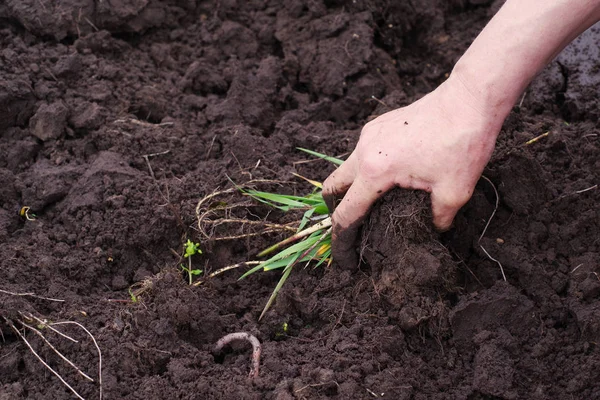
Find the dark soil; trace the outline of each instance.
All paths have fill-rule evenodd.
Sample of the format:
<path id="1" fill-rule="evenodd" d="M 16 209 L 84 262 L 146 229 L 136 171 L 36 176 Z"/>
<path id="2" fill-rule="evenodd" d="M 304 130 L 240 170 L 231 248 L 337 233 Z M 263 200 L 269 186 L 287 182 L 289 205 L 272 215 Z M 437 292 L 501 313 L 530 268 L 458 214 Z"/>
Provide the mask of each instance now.
<path id="1" fill-rule="evenodd" d="M 253 179 L 293 180 L 292 172 L 323 180 L 332 169 L 326 162 L 295 163 L 308 158 L 297 146 L 339 156 L 352 150 L 362 125 L 372 116 L 411 102 L 436 87 L 501 2 L 473 0 L 458 2 L 422 1 L 167 1 L 0 0 L 0 290 L 60 299 L 65 302 L 0 293 L 0 399 L 71 399 L 73 394 L 37 360 L 8 323 L 29 322 L 92 378 L 98 376 L 98 357 L 91 341 L 77 326 L 59 327 L 79 342 L 68 341 L 27 316 L 81 323 L 95 336 L 102 351 L 104 399 L 600 399 L 600 153 L 599 149 L 600 25 L 584 34 L 539 76 L 506 121 L 495 154 L 485 173 L 498 189 L 500 205 L 483 239 L 478 239 L 495 207 L 495 189 L 483 179 L 451 231 L 440 236 L 431 230 L 427 195 L 397 191 L 389 194 L 377 205 L 363 232 L 361 269 L 351 270 L 336 266 L 295 270 L 264 320 L 257 319 L 279 276 L 277 272 L 257 274 L 238 282 L 241 270 L 230 271 L 198 287 L 188 286 L 178 268 L 185 239 L 200 240 L 205 254 L 194 259 L 194 267 L 210 271 L 250 259 L 277 236 L 231 241 L 204 241 L 197 231 L 195 210 L 198 200 L 218 189 Z M 86 399 L 99 398 L 99 385 L 82 379 L 30 330 L 22 330 L 32 347 Z M 259 378 L 248 379 L 251 352 L 248 344 L 235 343 L 222 355 L 213 355 L 212 348 L 221 336 L 238 330 L 255 334 L 264 346 Z M 150 282 L 134 304 L 128 291 Z M 38 216 L 31 222 L 17 212 L 26 205 Z M 499 265 L 486 255 L 483 248 L 501 263 L 508 280 L 503 281 Z M 251 213 L 264 217 L 269 210 L 258 206 Z M 546 132 L 550 134 L 526 146 L 527 141 Z M 279 222 L 283 215 L 271 212 L 268 217 Z"/>

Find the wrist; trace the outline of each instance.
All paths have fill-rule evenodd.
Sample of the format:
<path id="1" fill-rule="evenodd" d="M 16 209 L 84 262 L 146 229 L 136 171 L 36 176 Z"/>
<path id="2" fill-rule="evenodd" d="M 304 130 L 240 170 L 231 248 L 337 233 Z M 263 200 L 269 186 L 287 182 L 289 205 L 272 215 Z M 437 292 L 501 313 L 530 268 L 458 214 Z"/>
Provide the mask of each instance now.
<path id="1" fill-rule="evenodd" d="M 464 57 L 457 62 L 448 80 L 448 84 L 459 93 L 463 92 L 462 96 L 469 105 L 474 108 L 486 119 L 491 123 L 498 126 L 498 131 L 510 112 L 518 97 L 521 93 L 523 89 L 520 84 L 502 79 L 501 72 L 494 73 L 489 71 L 483 71 Z"/>

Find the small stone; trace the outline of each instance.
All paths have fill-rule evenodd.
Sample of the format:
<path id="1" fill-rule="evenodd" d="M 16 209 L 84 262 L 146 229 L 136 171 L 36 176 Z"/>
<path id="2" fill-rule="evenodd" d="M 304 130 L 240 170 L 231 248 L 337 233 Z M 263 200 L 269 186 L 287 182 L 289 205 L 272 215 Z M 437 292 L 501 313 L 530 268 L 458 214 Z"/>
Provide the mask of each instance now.
<path id="1" fill-rule="evenodd" d="M 82 67 L 81 56 L 76 53 L 67 56 L 61 57 L 52 69 L 53 74 L 57 77 L 61 77 L 72 76 L 77 75 L 80 71 Z"/>
<path id="2" fill-rule="evenodd" d="M 60 101 L 49 104 L 42 104 L 38 109 L 35 115 L 31 119 L 29 125 L 33 135 L 43 141 L 59 138 L 64 132 L 66 125 L 66 121 L 68 114 L 68 108 Z"/>

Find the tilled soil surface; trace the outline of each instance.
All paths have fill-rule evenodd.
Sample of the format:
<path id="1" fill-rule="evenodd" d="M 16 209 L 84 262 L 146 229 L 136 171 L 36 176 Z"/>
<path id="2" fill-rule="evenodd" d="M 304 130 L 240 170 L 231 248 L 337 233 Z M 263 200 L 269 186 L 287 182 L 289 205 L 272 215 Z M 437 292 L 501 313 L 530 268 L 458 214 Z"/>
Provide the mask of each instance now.
<path id="1" fill-rule="evenodd" d="M 258 250 L 280 238 L 275 235 L 227 241 L 206 240 L 198 231 L 195 208 L 200 198 L 252 179 L 290 180 L 296 184 L 274 187 L 303 193 L 308 189 L 291 172 L 322 181 L 333 168 L 324 161 L 311 162 L 296 146 L 338 156 L 352 151 L 362 125 L 373 116 L 414 101 L 436 87 L 502 2 L 467 0 L 461 2 L 423 1 L 168 1 L 0 0 L 0 399 L 72 399 L 75 395 L 34 356 L 33 350 L 84 398 L 118 399 L 600 399 L 600 153 L 599 149 L 600 25 L 571 45 L 534 81 L 507 120 L 491 163 L 479 185 L 470 203 L 459 213 L 453 230 L 441 236 L 431 230 L 427 196 L 420 193 L 391 192 L 377 205 L 363 231 L 361 267 L 355 271 L 337 265 L 294 270 L 266 318 L 257 320 L 280 274 L 259 273 L 239 282 L 240 270 L 228 271 L 199 286 L 188 286 L 178 267 L 186 238 L 200 242 L 205 254 L 193 258 L 194 266 L 208 272 L 254 258 Z M 251 351 L 248 344 L 235 343 L 218 356 L 211 352 L 219 337 L 238 330 L 255 334 L 264 346 L 259 378 L 248 378 Z M 50 323 L 76 321 L 93 334 L 102 353 L 102 383 L 98 382 L 99 356 L 90 338 L 78 325 L 54 325 L 73 340 L 55 333 Z M 89 382 L 52 351 L 35 329 L 95 382 Z M 247 214 L 277 222 L 288 217 L 257 206 Z M 497 204 L 496 187 L 500 204 L 484 236 L 480 237 Z M 238 235 L 241 229 L 232 225 L 220 234 Z M 147 289 L 132 302 L 130 290 Z M 31 213 L 18 215 L 25 205 Z"/>

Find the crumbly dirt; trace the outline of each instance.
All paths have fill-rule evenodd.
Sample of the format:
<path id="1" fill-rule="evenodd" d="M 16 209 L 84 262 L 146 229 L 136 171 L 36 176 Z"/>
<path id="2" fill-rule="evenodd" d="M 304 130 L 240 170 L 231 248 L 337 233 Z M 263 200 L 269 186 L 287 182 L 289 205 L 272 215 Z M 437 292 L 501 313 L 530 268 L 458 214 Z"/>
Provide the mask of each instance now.
<path id="1" fill-rule="evenodd" d="M 496 194 L 490 182 L 481 180 L 471 201 L 460 212 L 451 231 L 440 235 L 431 229 L 427 195 L 399 190 L 387 195 L 374 210 L 362 233 L 360 269 L 336 267 L 296 269 L 263 320 L 257 320 L 280 274 L 259 273 L 239 282 L 240 270 L 229 271 L 197 287 L 188 286 L 178 269 L 185 239 L 200 241 L 205 253 L 193 259 L 194 267 L 210 272 L 252 258 L 278 235 L 231 241 L 206 241 L 197 230 L 195 210 L 198 199 L 236 183 L 260 178 L 296 181 L 289 191 L 308 190 L 291 172 L 322 180 L 333 168 L 323 161 L 304 163 L 308 158 L 297 146 L 339 156 L 353 150 L 362 125 L 372 116 L 409 103 L 436 87 L 502 1 L 286 1 L 167 1 L 0 1 L 0 290 L 0 304 L 0 399 L 69 399 L 75 396 L 37 360 L 9 324 L 14 322 L 31 346 L 86 399 L 99 398 L 98 355 L 89 337 L 77 326 L 56 326 L 78 343 L 57 335 L 30 314 L 52 322 L 77 321 L 95 336 L 102 353 L 102 386 L 104 399 L 574 399 L 600 399 L 600 193 L 599 54 L 600 26 L 596 26 L 568 48 L 532 83 L 505 123 L 495 153 L 485 173 L 499 193 L 499 206 L 483 238 L 479 238 L 495 208 Z M 259 378 L 249 379 L 250 345 L 235 342 L 221 355 L 211 353 L 218 338 L 237 330 L 255 334 L 264 346 Z M 38 328 L 54 346 L 97 382 L 86 381 L 55 354 L 32 330 L 23 328 L 20 321 Z M 252 215 L 286 222 L 282 214 L 255 206 Z M 31 221 L 18 214 L 22 206 L 31 206 Z M 128 290 L 145 288 L 134 303 Z"/>

